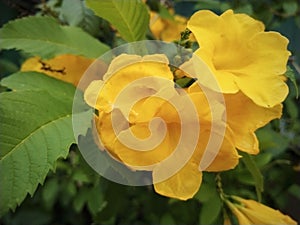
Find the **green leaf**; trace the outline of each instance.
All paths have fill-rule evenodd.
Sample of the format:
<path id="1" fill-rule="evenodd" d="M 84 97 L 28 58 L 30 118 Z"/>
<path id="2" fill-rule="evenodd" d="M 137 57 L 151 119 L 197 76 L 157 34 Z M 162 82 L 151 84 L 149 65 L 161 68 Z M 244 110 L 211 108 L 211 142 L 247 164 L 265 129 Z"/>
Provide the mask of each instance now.
<path id="1" fill-rule="evenodd" d="M 131 42 L 137 41 L 145 39 L 145 35 L 149 24 L 149 14 L 146 5 L 139 0 L 100 0 L 87 0 L 86 2 L 87 6 L 91 8 L 98 16 L 103 18 L 109 22 L 118 30 L 120 34 L 126 41 Z"/>
<path id="2" fill-rule="evenodd" d="M 294 184 L 290 186 L 288 190 L 289 193 L 294 196 L 298 199 L 300 200 L 300 185 L 296 184 Z"/>
<path id="3" fill-rule="evenodd" d="M 89 209 L 92 214 L 95 214 L 101 211 L 106 207 L 107 203 L 104 199 L 103 193 L 100 185 L 99 184 L 90 190 L 89 191 L 88 201 L 87 204 Z"/>
<path id="4" fill-rule="evenodd" d="M 4 214 L 10 209 L 15 209 L 25 198 L 27 194 L 33 195 L 39 183 L 42 184 L 49 170 L 55 168 L 55 163 L 58 158 L 67 156 L 70 145 L 75 142 L 72 127 L 72 95 L 69 93 L 74 93 L 75 87 L 58 80 L 39 74 L 43 78 L 36 81 L 37 73 L 19 73 L 7 78 L 1 83 L 14 90 L 10 92 L 4 92 L 0 94 L 0 121 L 2 125 L 0 132 L 0 191 L 0 216 Z M 38 82 L 39 88 L 31 88 L 28 84 Z M 55 86 L 55 94 L 51 93 L 47 87 Z M 19 87 L 16 83 L 16 77 L 19 77 Z M 21 85 L 23 81 L 21 75 L 24 75 L 24 86 Z"/>
<path id="5" fill-rule="evenodd" d="M 260 171 L 251 155 L 247 154 L 249 153 L 240 152 L 240 155 L 241 153 L 243 163 L 245 164 L 248 170 L 251 174 L 255 182 L 255 186 L 257 195 L 258 201 L 261 201 L 262 196 L 261 195 L 261 191 L 262 193 L 264 189 L 263 176 Z"/>
<path id="6" fill-rule="evenodd" d="M 285 76 L 289 78 L 293 84 L 295 88 L 296 92 L 296 98 L 298 98 L 299 94 L 299 92 L 297 83 L 294 71 L 293 70 L 291 67 L 287 66 L 287 70 L 285 74 Z"/>
<path id="7" fill-rule="evenodd" d="M 256 131 L 257 136 L 259 140 L 260 145 L 260 149 L 264 151 L 266 153 L 268 153 L 272 155 L 272 157 L 277 156 L 285 151 L 288 146 L 289 146 L 289 142 L 290 140 L 284 135 L 280 133 L 275 131 L 268 126 L 266 126 Z"/>
<path id="8" fill-rule="evenodd" d="M 170 213 L 166 212 L 162 217 L 160 221 L 160 225 L 165 225 L 176 224 L 176 222 Z"/>
<path id="9" fill-rule="evenodd" d="M 210 200 L 211 201 L 205 202 L 202 206 L 199 218 L 199 224 L 216 224 L 215 221 L 217 220 L 222 208 L 222 204 L 221 200 L 218 195 L 214 195 Z"/>
<path id="10" fill-rule="evenodd" d="M 84 18 L 84 6 L 82 1 L 80 0 L 63 0 L 62 7 L 61 5 L 60 17 L 62 17 L 68 24 L 72 26 L 76 26 L 80 24 Z"/>
<path id="11" fill-rule="evenodd" d="M 0 49 L 13 49 L 22 50 L 33 55 L 39 56 L 43 58 L 51 58 L 60 54 L 71 54 L 80 55 L 91 58 L 96 58 L 109 50 L 109 47 L 88 34 L 78 27 L 62 26 L 54 19 L 50 17 L 45 17 L 34 16 L 30 17 L 27 17 L 9 22 L 0 29 Z"/>
<path id="12" fill-rule="evenodd" d="M 197 79 L 195 78 L 185 77 L 181 77 L 183 78 L 176 79 L 175 83 L 180 87 L 182 88 L 186 88 L 192 85 Z"/>
<path id="13" fill-rule="evenodd" d="M 295 1 L 284 1 L 282 5 L 284 10 L 286 14 L 290 16 L 296 14 L 298 9 L 298 3 Z"/>
<path id="14" fill-rule="evenodd" d="M 48 209 L 52 209 L 54 205 L 59 194 L 59 186 L 58 179 L 52 179 L 54 178 L 47 180 L 42 189 L 42 197 L 44 206 Z"/>

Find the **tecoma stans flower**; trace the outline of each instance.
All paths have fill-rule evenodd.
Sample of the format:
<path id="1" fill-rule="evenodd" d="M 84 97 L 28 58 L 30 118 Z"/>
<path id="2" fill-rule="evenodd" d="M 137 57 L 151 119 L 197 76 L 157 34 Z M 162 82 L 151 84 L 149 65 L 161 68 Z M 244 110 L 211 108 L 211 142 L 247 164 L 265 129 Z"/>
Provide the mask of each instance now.
<path id="1" fill-rule="evenodd" d="M 172 41 L 179 40 L 180 38 L 180 33 L 185 30 L 187 22 L 187 18 L 184 17 L 179 15 L 173 15 L 174 18 L 162 18 L 158 13 L 151 11 L 150 14 L 150 29 L 153 35 L 156 39 L 159 39 L 165 41 Z"/>
<path id="2" fill-rule="evenodd" d="M 191 30 L 199 45 L 199 49 L 195 51 L 195 54 L 200 57 L 210 68 L 220 86 L 223 93 L 229 94 L 233 94 L 240 91 L 257 105 L 265 107 L 273 107 L 281 103 L 286 97 L 288 93 L 288 88 L 284 80 L 283 75 L 286 71 L 286 65 L 290 53 L 287 49 L 288 39 L 284 37 L 277 32 L 266 32 L 263 23 L 252 18 L 245 14 L 235 14 L 232 10 L 228 10 L 219 16 L 208 10 L 202 10 L 195 13 L 188 22 L 187 28 Z M 203 78 L 201 82 L 206 85 L 211 85 Z"/>
<path id="3" fill-rule="evenodd" d="M 116 160 L 135 170 L 151 171 L 155 190 L 159 194 L 184 200 L 191 198 L 199 189 L 202 179 L 202 171 L 221 171 L 231 169 L 237 165 L 239 157 L 234 146 L 231 132 L 223 121 L 224 105 L 213 99 L 210 101 L 203 92 L 198 91 L 194 93 L 192 85 L 188 90 L 176 87 L 173 80 L 173 75 L 168 65 L 168 59 L 163 55 L 158 54 L 143 56 L 123 54 L 112 60 L 108 69 L 102 80 L 96 80 L 91 83 L 84 94 L 85 101 L 99 112 L 94 117 L 96 135 L 104 149 Z M 208 155 L 212 162 L 206 167 L 201 166 L 201 159 Z"/>
<path id="4" fill-rule="evenodd" d="M 248 199 L 244 199 L 236 196 L 230 196 L 235 202 L 231 202 L 228 198 L 225 202 L 234 215 L 237 217 L 239 224 L 244 225 L 262 224 L 275 225 L 281 224 L 288 225 L 295 225 L 298 223 L 290 217 L 281 213 L 279 210 L 275 210 L 267 206 L 253 200 Z"/>
<path id="5" fill-rule="evenodd" d="M 250 154 L 255 154 L 259 153 L 259 143 L 255 133 L 256 130 L 264 126 L 272 120 L 275 119 L 280 118 L 282 114 L 282 104 L 279 104 L 273 107 L 269 108 L 263 107 L 255 104 L 252 100 L 245 96 L 242 92 L 239 92 L 235 94 L 225 94 L 224 96 L 226 104 L 226 108 L 227 122 L 233 133 L 235 142 L 235 146 L 240 150 L 246 152 Z"/>
<path id="6" fill-rule="evenodd" d="M 21 67 L 21 71 L 34 71 L 41 72 L 47 75 L 66 82 L 71 83 L 75 86 L 77 86 L 80 80 L 84 73 L 88 68 L 94 61 L 94 59 L 85 58 L 85 57 L 68 54 L 63 54 L 65 55 L 60 55 L 55 57 L 51 59 L 43 60 L 38 57 L 33 57 L 28 59 L 23 63 Z M 81 84 L 84 86 L 79 88 L 85 89 L 85 85 Z"/>
<path id="7" fill-rule="evenodd" d="M 236 148 L 242 151 L 246 152 L 250 154 L 257 154 L 259 151 L 259 143 L 255 134 L 256 130 L 264 126 L 272 120 L 275 119 L 280 118 L 282 114 L 282 104 L 278 104 L 272 107 L 265 107 L 257 105 L 254 101 L 246 96 L 243 92 L 239 91 L 237 93 L 229 94 L 223 94 L 226 107 L 226 122 L 233 133 L 233 137 Z M 209 82 L 210 86 L 214 88 L 213 85 L 217 87 L 215 78 L 212 74 L 205 69 L 207 66 L 200 58 L 194 55 L 191 59 L 180 66 L 180 68 L 188 74 L 188 76 L 197 77 L 198 79 L 197 83 Z M 199 84 L 196 88 L 193 88 L 193 92 L 202 92 Z M 197 75 L 200 70 L 202 75 Z"/>

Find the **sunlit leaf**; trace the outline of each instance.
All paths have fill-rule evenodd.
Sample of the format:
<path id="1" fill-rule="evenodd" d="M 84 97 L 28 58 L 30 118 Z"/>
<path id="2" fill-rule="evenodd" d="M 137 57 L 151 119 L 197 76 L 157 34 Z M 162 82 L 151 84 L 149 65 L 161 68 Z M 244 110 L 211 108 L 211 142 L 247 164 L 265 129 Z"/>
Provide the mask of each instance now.
<path id="1" fill-rule="evenodd" d="M 72 108 L 72 94 L 76 90 L 73 86 L 41 74 L 41 79 L 37 81 L 36 79 L 37 73 L 32 76 L 28 73 L 26 77 L 28 84 L 24 83 L 24 86 L 20 78 L 18 86 L 16 80 L 9 77 L 3 80 L 2 84 L 14 90 L 10 92 L 5 92 L 0 94 L 0 119 L 1 123 L 0 138 L 0 191 L 0 215 L 2 215 L 10 209 L 15 209 L 25 198 L 27 194 L 33 195 L 39 183 L 43 183 L 46 176 L 50 169 L 54 170 L 56 160 L 61 157 L 66 157 L 71 144 L 75 142 L 72 130 L 72 122 L 71 118 Z M 53 94 L 45 87 L 53 87 Z M 20 76 L 20 74 L 10 76 Z"/>
<path id="2" fill-rule="evenodd" d="M 149 14 L 146 5 L 139 0 L 100 0 L 87 0 L 86 2 L 87 6 L 91 8 L 99 17 L 103 18 L 108 21 L 117 29 L 120 34 L 126 41 L 130 42 L 137 41 L 145 39 L 145 35 L 148 27 L 149 21 Z"/>
<path id="3" fill-rule="evenodd" d="M 22 50 L 31 54 L 45 58 L 51 58 L 60 54 L 72 54 L 85 56 L 91 58 L 96 58 L 109 50 L 109 47 L 88 34 L 81 29 L 76 27 L 62 26 L 54 19 L 50 17 L 31 16 L 12 21 L 4 25 L 0 30 L 0 49 L 13 49 Z"/>

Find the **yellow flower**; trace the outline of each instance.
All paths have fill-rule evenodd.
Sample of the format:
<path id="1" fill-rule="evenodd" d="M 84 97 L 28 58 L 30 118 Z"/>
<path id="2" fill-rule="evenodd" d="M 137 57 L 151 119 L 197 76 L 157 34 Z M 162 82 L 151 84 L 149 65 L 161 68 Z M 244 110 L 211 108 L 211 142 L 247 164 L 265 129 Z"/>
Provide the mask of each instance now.
<path id="1" fill-rule="evenodd" d="M 259 153 L 259 143 L 255 134 L 256 130 L 264 126 L 273 119 L 280 118 L 282 114 L 282 104 L 279 104 L 273 107 L 269 108 L 262 107 L 257 105 L 250 99 L 241 92 L 234 94 L 226 94 L 224 95 L 226 106 L 226 110 L 227 122 L 233 133 L 236 147 L 237 148 L 250 154 L 255 154 Z"/>
<path id="2" fill-rule="evenodd" d="M 80 80 L 84 73 L 87 69 L 94 61 L 94 59 L 90 59 L 80 56 L 67 54 L 63 55 L 60 55 L 48 60 L 42 60 L 38 57 L 33 57 L 28 59 L 23 63 L 21 67 L 21 71 L 32 71 L 41 72 L 57 79 L 67 82 L 71 83 L 75 86 L 77 86 Z M 85 89 L 87 84 L 80 84 L 83 86 L 79 87 L 83 90 Z"/>
<path id="3" fill-rule="evenodd" d="M 223 94 L 226 107 L 226 122 L 233 133 L 233 137 L 235 145 L 239 150 L 244 151 L 250 154 L 257 154 L 259 151 L 259 144 L 255 132 L 259 128 L 264 126 L 273 119 L 280 118 L 282 114 L 282 104 L 278 104 L 272 107 L 265 107 L 255 104 L 255 102 L 244 94 L 241 90 L 236 93 L 230 94 Z M 193 58 L 180 66 L 181 69 L 186 72 L 191 76 L 198 78 L 198 82 L 201 84 L 205 83 L 209 83 L 212 89 L 217 89 L 218 86 L 211 72 L 208 72 L 206 68 L 207 66 L 206 62 L 197 56 L 193 56 Z M 194 92 L 201 91 L 199 88 L 194 90 Z M 200 76 L 198 71 L 201 71 L 202 76 Z"/>
<path id="4" fill-rule="evenodd" d="M 179 40 L 180 38 L 180 33 L 185 30 L 187 22 L 187 20 L 185 17 L 178 15 L 173 15 L 174 17 L 173 21 L 172 19 L 161 18 L 159 14 L 155 12 L 151 11 L 150 14 L 150 29 L 153 35 L 156 39 L 159 39 L 165 41 L 170 41 Z"/>
<path id="5" fill-rule="evenodd" d="M 265 28 L 263 24 L 245 14 L 234 14 L 232 10 L 228 10 L 219 16 L 208 10 L 203 10 L 195 13 L 190 19 L 187 26 L 193 33 L 200 47 L 195 53 L 198 56 L 209 66 L 220 86 L 222 93 L 236 93 L 240 91 L 252 100 L 256 104 L 265 107 L 273 107 L 281 103 L 286 97 L 288 93 L 288 88 L 282 76 L 286 71 L 286 65 L 290 52 L 287 50 L 288 40 L 277 32 L 264 32 Z M 210 86 L 203 78 L 203 84 Z"/>
<path id="6" fill-rule="evenodd" d="M 239 157 L 233 143 L 231 133 L 222 120 L 225 107 L 217 102 L 210 104 L 205 94 L 192 86 L 187 90 L 175 88 L 173 80 L 173 75 L 168 65 L 168 59 L 163 55 L 150 55 L 142 57 L 135 55 L 122 54 L 113 60 L 102 80 L 93 81 L 85 92 L 84 97 L 86 102 L 92 107 L 97 109 L 99 114 L 95 116 L 95 127 L 99 141 L 110 155 L 134 170 L 146 170 L 151 171 L 155 190 L 159 194 L 184 200 L 191 198 L 199 189 L 202 179 L 202 171 L 199 167 L 209 144 L 215 144 L 216 140 L 211 143 L 211 136 L 220 140 L 220 146 L 214 146 L 208 154 L 213 155 L 212 151 L 218 151 L 216 157 L 213 156 L 211 164 L 202 170 L 209 171 L 219 171 L 231 169 L 237 165 Z M 212 127 L 215 123 L 220 127 L 224 126 L 223 134 L 219 129 L 213 131 Z M 217 118 L 212 118 L 212 108 L 218 116 Z"/>
<path id="7" fill-rule="evenodd" d="M 281 213 L 279 210 L 275 210 L 267 206 L 253 200 L 248 199 L 244 199 L 236 196 L 231 196 L 232 198 L 236 203 L 233 203 L 228 200 L 224 201 L 230 209 L 237 218 L 239 222 L 239 224 L 245 225 L 250 224 L 248 225 L 259 224 L 270 224 L 276 225 L 280 224 L 289 225 L 295 225 L 298 223 L 295 221 L 290 217 Z"/>

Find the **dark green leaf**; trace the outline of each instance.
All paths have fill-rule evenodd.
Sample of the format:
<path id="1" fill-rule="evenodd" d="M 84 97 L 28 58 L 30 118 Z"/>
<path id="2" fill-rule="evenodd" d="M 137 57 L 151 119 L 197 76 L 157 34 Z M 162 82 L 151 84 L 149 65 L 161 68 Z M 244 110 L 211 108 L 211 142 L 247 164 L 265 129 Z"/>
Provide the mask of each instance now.
<path id="1" fill-rule="evenodd" d="M 297 184 L 293 184 L 293 185 L 289 187 L 288 192 L 300 200 L 300 185 Z"/>
<path id="2" fill-rule="evenodd" d="M 246 153 L 242 152 L 239 153 L 241 154 L 243 163 L 244 163 L 251 174 L 255 182 L 255 186 L 257 195 L 259 201 L 261 201 L 261 192 L 263 192 L 264 188 L 263 177 L 260 171 L 252 157 L 252 156 Z"/>
<path id="3" fill-rule="evenodd" d="M 214 195 L 210 200 L 211 201 L 205 202 L 202 206 L 200 213 L 199 220 L 199 224 L 207 224 L 207 225 L 211 224 L 215 224 L 216 219 L 217 220 L 222 208 L 222 204 L 221 200 L 218 195 Z"/>
<path id="4" fill-rule="evenodd" d="M 297 83 L 296 79 L 295 74 L 292 68 L 288 66 L 287 69 L 286 74 L 285 72 L 285 76 L 289 78 L 293 84 L 296 91 L 296 98 L 298 98 L 299 94 L 299 92 Z"/>
<path id="5" fill-rule="evenodd" d="M 185 77 L 181 77 L 183 78 L 176 79 L 175 82 L 178 86 L 182 88 L 186 88 L 192 85 L 196 80 L 195 78 Z"/>
<path id="6" fill-rule="evenodd" d="M 285 151 L 289 144 L 289 139 L 281 134 L 275 131 L 269 127 L 265 127 L 260 129 L 256 132 L 260 143 L 260 149 L 271 154 L 273 155 L 271 156 L 276 156 L 280 154 Z"/>

